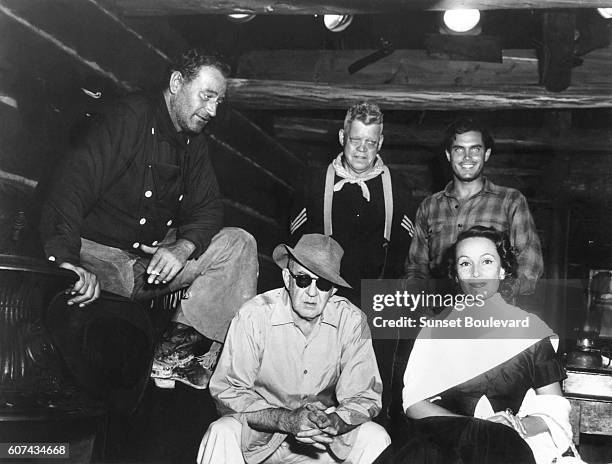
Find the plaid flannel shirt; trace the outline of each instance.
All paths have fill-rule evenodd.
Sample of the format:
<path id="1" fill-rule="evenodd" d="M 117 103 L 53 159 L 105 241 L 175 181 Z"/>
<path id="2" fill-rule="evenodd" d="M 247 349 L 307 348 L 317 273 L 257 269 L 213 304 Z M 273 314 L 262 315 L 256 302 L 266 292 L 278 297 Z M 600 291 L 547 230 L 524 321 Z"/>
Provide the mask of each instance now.
<path id="1" fill-rule="evenodd" d="M 498 186 L 484 177 L 484 185 L 481 191 L 461 204 L 452 194 L 453 182 L 449 183 L 443 191 L 434 194 L 425 199 L 418 208 L 415 224 L 415 231 L 406 264 L 406 278 L 439 278 L 446 277 L 443 260 L 445 252 L 456 240 L 459 233 L 475 225 L 489 226 L 508 234 L 512 245 L 516 249 L 518 262 L 518 276 L 521 294 L 534 293 L 536 283 L 543 271 L 543 264 L 540 241 L 525 197 L 516 189 Z"/>

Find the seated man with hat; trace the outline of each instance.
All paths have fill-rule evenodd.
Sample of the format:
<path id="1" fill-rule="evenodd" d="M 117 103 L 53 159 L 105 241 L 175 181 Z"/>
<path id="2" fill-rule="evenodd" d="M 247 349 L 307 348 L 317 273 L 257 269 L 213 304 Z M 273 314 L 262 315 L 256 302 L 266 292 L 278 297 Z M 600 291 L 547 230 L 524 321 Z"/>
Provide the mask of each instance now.
<path id="1" fill-rule="evenodd" d="M 343 250 L 333 238 L 319 234 L 303 235 L 294 249 L 282 243 L 274 249 L 273 258 L 282 270 L 284 287 L 261 294 L 244 304 L 232 321 L 221 357 L 210 383 L 210 391 L 223 417 L 211 424 L 203 438 L 198 455 L 197 463 L 264 463 L 306 462 L 329 463 L 346 462 L 363 464 L 372 462 L 391 442 L 383 428 L 370 420 L 380 412 L 382 386 L 365 314 L 346 299 L 335 295 L 338 287 L 349 287 L 339 273 Z"/>

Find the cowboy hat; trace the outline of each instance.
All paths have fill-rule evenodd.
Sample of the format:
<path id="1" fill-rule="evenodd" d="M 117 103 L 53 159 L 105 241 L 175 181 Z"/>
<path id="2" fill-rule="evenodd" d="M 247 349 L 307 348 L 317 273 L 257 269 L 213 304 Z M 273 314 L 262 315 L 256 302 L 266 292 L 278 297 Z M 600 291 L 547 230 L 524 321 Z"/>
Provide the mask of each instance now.
<path id="1" fill-rule="evenodd" d="M 316 275 L 329 281 L 338 286 L 352 288 L 339 274 L 341 260 L 344 252 L 341 246 L 332 238 L 328 236 L 320 234 L 306 234 L 301 237 L 294 248 L 282 243 L 276 247 L 273 252 L 273 258 L 277 265 L 282 269 L 287 267 L 290 256 L 300 264 Z"/>

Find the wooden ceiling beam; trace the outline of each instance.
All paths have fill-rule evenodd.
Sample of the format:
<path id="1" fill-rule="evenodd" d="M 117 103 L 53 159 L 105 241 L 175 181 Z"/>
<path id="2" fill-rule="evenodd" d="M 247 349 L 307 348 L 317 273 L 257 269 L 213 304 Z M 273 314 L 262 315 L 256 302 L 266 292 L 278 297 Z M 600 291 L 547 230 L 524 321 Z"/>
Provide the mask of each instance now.
<path id="1" fill-rule="evenodd" d="M 229 79 L 229 90 L 232 103 L 238 108 L 265 109 L 344 109 L 359 100 L 374 100 L 383 108 L 389 110 L 488 110 L 511 109 L 612 108 L 612 83 L 583 86 L 576 88 L 572 87 L 561 93 L 551 93 L 540 87 L 524 85 L 463 88 L 443 87 L 433 88 L 424 86 L 372 85 L 336 85 L 297 81 L 262 80 L 248 79 Z"/>
<path id="2" fill-rule="evenodd" d="M 400 49 L 353 74 L 349 73 L 348 69 L 351 64 L 375 51 L 369 50 L 255 50 L 246 53 L 239 57 L 236 78 L 263 79 L 352 84 L 399 84 L 460 87 L 491 85 L 539 84 L 538 60 L 536 50 L 514 49 L 502 50 L 502 63 L 494 63 L 440 59 L 433 58 L 424 50 Z M 612 74 L 612 47 L 592 51 L 583 57 L 580 65 L 572 69 L 572 84 L 576 86 L 593 83 L 608 83 Z"/>
<path id="3" fill-rule="evenodd" d="M 11 30 L 21 28 L 19 32 L 29 32 L 31 39 L 26 43 L 18 42 L 15 34 L 9 33 L 3 45 L 13 47 L 15 52 L 8 48 L 8 55 L 19 55 L 21 47 L 27 47 L 24 61 L 28 67 L 40 67 L 41 71 L 50 74 L 42 77 L 51 81 L 54 77 L 53 69 L 45 69 L 45 66 L 59 66 L 60 61 L 68 63 L 68 69 L 75 67 L 86 76 L 90 75 L 101 76 L 122 91 L 131 91 L 156 84 L 167 64 L 167 59 L 164 53 L 149 43 L 120 19 L 102 8 L 93 1 L 75 2 L 51 2 L 11 0 L 0 0 L 0 11 L 1 19 L 10 23 Z M 60 57 L 57 61 L 50 60 L 48 49 Z M 82 27 L 86 21 L 87 27 Z"/>
<path id="4" fill-rule="evenodd" d="M 380 1 L 362 0 L 306 0 L 279 2 L 272 0 L 164 0 L 103 0 L 128 16 L 175 15 L 202 14 L 226 14 L 239 12 L 260 14 L 309 15 L 330 13 L 359 14 L 394 13 L 418 10 L 440 11 L 456 8 L 475 8 L 483 10 L 510 9 L 545 9 L 568 8 L 593 8 L 610 6 L 609 0 L 515 0 L 511 2 L 504 0 L 384 0 Z"/>
<path id="5" fill-rule="evenodd" d="M 496 147 L 501 148 L 509 147 L 515 149 L 539 149 L 553 148 L 557 150 L 581 152 L 607 152 L 612 144 L 612 130 L 582 129 L 570 129 L 555 135 L 544 129 L 525 127 L 499 127 L 492 130 Z M 341 120 L 336 121 L 327 119 L 279 117 L 274 119 L 273 128 L 276 137 L 282 139 L 323 142 L 336 142 L 338 135 L 338 130 L 343 125 Z M 444 127 L 420 127 L 401 124 L 384 123 L 385 146 L 417 146 L 438 148 L 441 143 Z"/>
<path id="6" fill-rule="evenodd" d="M 542 47 L 541 58 L 542 82 L 546 89 L 558 92 L 566 89 L 572 82 L 571 78 L 574 56 L 575 41 L 574 36 L 576 23 L 575 14 L 569 11 L 553 12 L 546 11 L 543 16 Z"/>
<path id="7" fill-rule="evenodd" d="M 403 49 L 396 50 L 390 55 L 352 74 L 348 72 L 349 65 L 374 52 L 374 50 L 258 50 L 249 52 L 241 56 L 238 62 L 237 78 L 290 80 L 316 82 L 354 84 L 398 84 L 450 86 L 516 84 L 538 84 L 538 61 L 534 50 L 504 50 L 502 63 L 434 59 L 424 50 Z M 608 66 L 612 73 L 612 64 Z"/>

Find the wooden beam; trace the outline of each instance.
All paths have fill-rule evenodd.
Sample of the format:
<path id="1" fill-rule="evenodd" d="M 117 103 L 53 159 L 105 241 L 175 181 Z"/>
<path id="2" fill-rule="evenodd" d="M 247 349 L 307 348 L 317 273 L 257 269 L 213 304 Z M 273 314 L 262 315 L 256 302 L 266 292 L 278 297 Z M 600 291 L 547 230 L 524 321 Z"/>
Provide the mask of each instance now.
<path id="1" fill-rule="evenodd" d="M 428 55 L 426 50 L 401 49 L 375 63 L 371 64 L 354 74 L 348 73 L 348 67 L 356 61 L 374 52 L 374 50 L 254 50 L 240 56 L 237 67 L 237 77 L 251 79 L 299 81 L 352 84 L 393 84 L 446 86 L 453 87 L 490 85 L 525 84 L 539 84 L 538 60 L 536 50 L 510 49 L 502 50 L 502 63 L 492 63 L 436 59 Z M 612 48 L 596 49 L 581 57 L 582 63 L 572 69 L 572 82 L 574 86 L 602 83 L 609 83 L 612 72 Z"/>
<path id="2" fill-rule="evenodd" d="M 407 86 L 363 85 L 359 86 L 320 84 L 310 82 L 267 80 L 229 79 L 229 89 L 233 104 L 238 108 L 267 109 L 344 109 L 359 100 L 374 100 L 385 110 L 484 110 L 507 109 L 600 108 L 612 108 L 612 84 L 593 85 L 583 88 L 570 88 L 562 93 L 552 93 L 540 88 L 526 85 L 487 87 L 465 89 L 449 88 L 432 88 L 424 86 Z"/>
<path id="3" fill-rule="evenodd" d="M 328 83 L 357 84 L 379 84 L 455 86 L 524 84 L 539 84 L 538 61 L 534 50 L 503 50 L 501 63 L 450 60 L 433 58 L 424 50 L 403 50 L 396 50 L 390 55 L 352 74 L 348 73 L 348 67 L 356 61 L 374 52 L 374 50 L 259 50 L 248 52 L 239 58 L 237 72 L 239 78 L 304 81 Z M 606 62 L 604 56 L 598 61 L 606 78 L 612 71 L 612 60 Z"/>
<path id="4" fill-rule="evenodd" d="M 572 69 L 572 85 L 577 86 L 601 83 L 609 83 L 612 72 L 612 47 L 596 49 L 581 57 L 582 63 Z"/>
<path id="5" fill-rule="evenodd" d="M 210 153 L 212 162 L 222 195 L 250 207 L 265 216 L 273 218 L 282 218 L 288 211 L 293 194 L 293 188 L 254 162 L 246 155 L 237 150 L 229 144 L 211 135 Z"/>
<path id="6" fill-rule="evenodd" d="M 24 186 L 30 189 L 34 189 L 38 185 L 37 181 L 23 176 L 5 171 L 0 168 L 0 181 L 8 181 L 6 182 L 17 184 L 21 186 Z"/>
<path id="7" fill-rule="evenodd" d="M 86 71 L 106 78 L 123 91 L 131 91 L 140 88 L 149 88 L 159 84 L 167 63 L 166 54 L 151 44 L 141 35 L 111 12 L 92 0 L 81 2 L 57 2 L 9 0 L 0 0 L 0 12 L 25 28 L 61 52 L 68 58 Z M 87 27 L 83 27 L 83 21 L 87 21 Z M 9 40 L 15 39 L 9 35 Z"/>
<path id="8" fill-rule="evenodd" d="M 281 225 L 277 220 L 267 216 L 261 213 L 255 209 L 251 207 L 235 201 L 229 199 L 223 198 L 223 203 L 227 206 L 239 210 L 243 213 L 256 219 L 276 229 L 282 229 Z"/>
<path id="9" fill-rule="evenodd" d="M 288 232 L 288 223 L 281 223 L 260 213 L 247 205 L 236 201 L 232 201 L 224 200 L 224 227 L 240 227 L 253 235 L 257 240 L 257 248 L 260 253 L 271 256 L 274 248 L 280 243 L 284 242 Z"/>
<path id="10" fill-rule="evenodd" d="M 261 169 L 272 176 L 276 180 L 281 179 L 285 187 L 290 188 L 289 186 L 295 187 L 299 179 L 300 173 L 304 166 L 304 162 L 284 147 L 275 139 L 240 112 L 230 109 L 219 113 L 211 125 L 212 133 L 215 137 L 229 145 L 235 150 L 251 160 Z"/>
<path id="11" fill-rule="evenodd" d="M 586 152 L 608 152 L 612 144 L 612 129 L 571 129 L 555 134 L 543 129 L 528 127 L 501 127 L 493 129 L 496 148 L 504 147 L 528 149 L 553 148 L 567 151 Z M 337 139 L 338 129 L 342 128 L 342 121 L 325 119 L 278 117 L 274 119 L 273 129 L 277 138 L 284 139 L 324 142 L 334 143 Z M 406 146 L 440 147 L 444 127 L 422 127 L 400 124 L 384 124 L 385 146 Z"/>
<path id="12" fill-rule="evenodd" d="M 68 44 L 53 34 L 42 28 L 31 19 L 18 10 L 8 7 L 4 1 L 0 3 L 0 13 L 4 15 L 11 20 L 28 30 L 60 51 L 76 63 L 80 67 L 88 70 L 102 76 L 110 81 L 120 89 L 129 91 L 135 89 L 131 84 L 123 80 L 112 71 L 104 68 L 94 60 L 88 59 L 81 56 L 78 51 L 72 44 Z M 13 36 L 8 37 L 14 40 Z"/>
<path id="13" fill-rule="evenodd" d="M 462 60 L 469 60 L 479 62 L 487 62 L 502 63 L 502 53 L 501 38 L 497 36 L 483 35 L 455 35 L 438 33 L 432 34 L 426 34 L 425 43 L 425 47 L 431 56 L 449 59 Z"/>
<path id="14" fill-rule="evenodd" d="M 243 160 L 252 166 L 257 170 L 268 177 L 287 190 L 288 193 L 293 193 L 295 189 L 281 178 L 262 166 L 256 161 L 249 156 L 236 149 L 229 143 L 223 140 L 214 134 L 210 134 L 209 137 L 216 143 L 221 146 L 228 152 Z"/>
<path id="15" fill-rule="evenodd" d="M 487 165 L 485 168 L 485 175 L 504 176 L 529 177 L 538 177 L 543 175 L 543 169 L 516 168 L 512 167 L 494 167 Z M 414 173 L 425 174 L 429 173 L 431 171 L 431 167 L 427 165 L 413 164 L 387 164 L 390 170 L 400 172 L 405 171 L 409 171 Z"/>
<path id="16" fill-rule="evenodd" d="M 574 12 L 562 11 L 560 12 L 545 12 L 543 15 L 543 32 L 541 58 L 542 82 L 547 90 L 558 92 L 565 90 L 571 83 L 571 76 L 574 57 L 574 42 L 575 26 L 576 22 Z"/>
<path id="17" fill-rule="evenodd" d="M 272 0 L 192 0 L 187 1 L 175 0 L 105 0 L 127 16 L 172 15 L 248 13 L 263 14 L 279 14 L 290 15 L 294 14 L 309 15 L 329 13 L 371 14 L 376 13 L 394 13 L 421 10 L 439 11 L 456 8 L 475 8 L 483 10 L 508 9 L 590 8 L 610 6 L 609 0 L 518 0 L 510 2 L 506 0 L 386 0 L 382 1 L 360 0 L 306 0 L 279 2 Z"/>
<path id="18" fill-rule="evenodd" d="M 0 93 L 0 103 L 9 107 L 16 109 L 18 109 L 19 106 L 17 100 L 13 97 L 9 95 L 2 93 Z"/>

